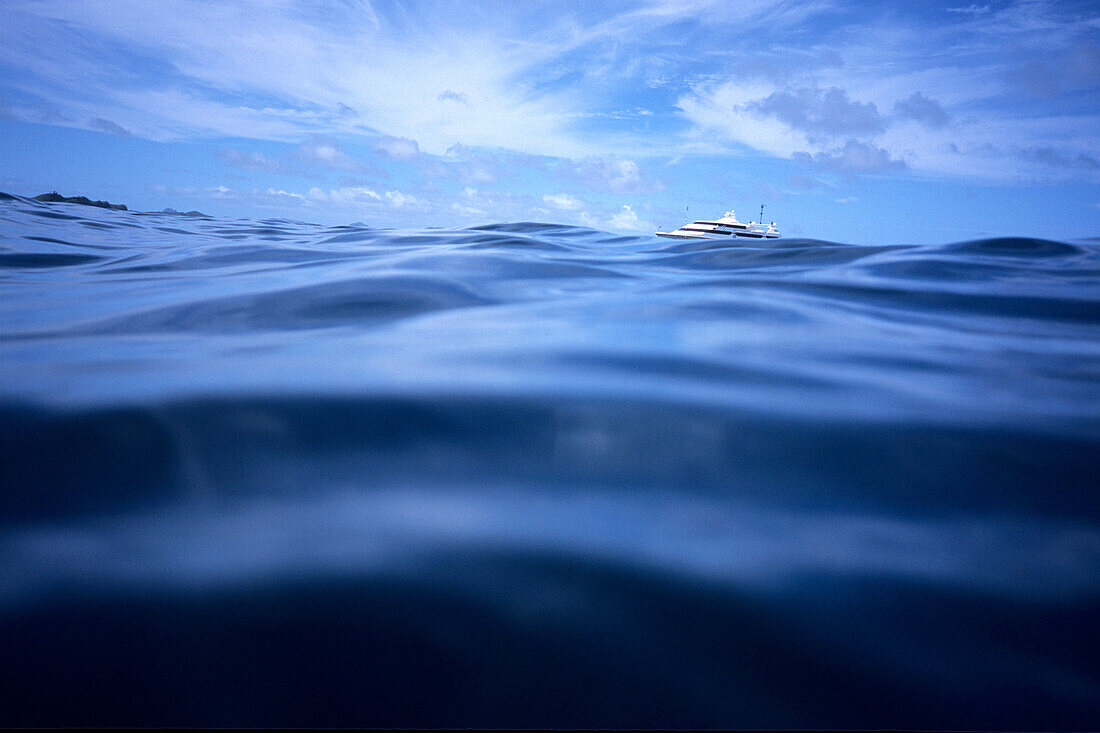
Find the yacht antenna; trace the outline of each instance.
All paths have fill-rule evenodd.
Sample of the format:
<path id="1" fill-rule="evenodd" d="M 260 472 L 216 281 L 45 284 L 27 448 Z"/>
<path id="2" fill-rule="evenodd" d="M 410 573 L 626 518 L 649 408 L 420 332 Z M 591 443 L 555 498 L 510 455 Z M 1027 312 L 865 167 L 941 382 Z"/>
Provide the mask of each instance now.
<path id="1" fill-rule="evenodd" d="M 764 215 L 763 217 L 764 208 L 764 204 L 761 205 L 761 210 L 760 215 L 759 222 L 762 226 Z"/>

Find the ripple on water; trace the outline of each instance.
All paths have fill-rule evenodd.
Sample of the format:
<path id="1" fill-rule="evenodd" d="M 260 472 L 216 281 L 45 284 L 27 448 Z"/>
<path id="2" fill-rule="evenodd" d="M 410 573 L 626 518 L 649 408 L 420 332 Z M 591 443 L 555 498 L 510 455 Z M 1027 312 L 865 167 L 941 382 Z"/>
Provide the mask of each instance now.
<path id="1" fill-rule="evenodd" d="M 0 625 L 7 669 L 18 670 L 0 722 L 32 726 L 260 726 L 1091 729 L 1100 718 L 1100 652 L 1091 633 L 1100 607 L 1100 296 L 1100 247 L 1012 237 L 932 246 L 859 246 L 791 238 L 768 242 L 682 242 L 527 221 L 456 229 L 395 229 L 127 212 L 41 202 L 0 194 L 0 476 Z"/>

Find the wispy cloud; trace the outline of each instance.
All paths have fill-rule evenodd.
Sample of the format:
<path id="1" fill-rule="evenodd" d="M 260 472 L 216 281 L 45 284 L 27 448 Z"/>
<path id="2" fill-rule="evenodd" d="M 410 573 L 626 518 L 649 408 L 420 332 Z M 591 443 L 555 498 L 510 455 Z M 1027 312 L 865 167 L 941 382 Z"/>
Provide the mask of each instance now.
<path id="1" fill-rule="evenodd" d="M 1085 154 L 1069 155 L 1061 153 L 1050 146 L 1034 147 L 1020 148 L 1013 151 L 1022 159 L 1028 161 L 1055 168 L 1077 168 L 1087 170 L 1100 170 L 1100 162 L 1095 157 Z"/>
<path id="2" fill-rule="evenodd" d="M 664 186 L 633 160 L 614 157 L 590 157 L 577 162 L 563 162 L 557 168 L 557 172 L 568 179 L 599 190 L 617 193 L 639 193 L 660 190 Z"/>
<path id="3" fill-rule="evenodd" d="M 248 170 L 261 171 L 272 173 L 277 172 L 282 169 L 282 164 L 277 160 L 272 159 L 257 152 L 247 152 L 231 148 L 227 148 L 216 151 L 215 156 L 234 166 Z"/>
<path id="4" fill-rule="evenodd" d="M 419 147 L 417 141 L 406 138 L 390 136 L 382 136 L 376 143 L 375 152 L 397 160 L 409 160 L 415 158 L 419 153 Z"/>
<path id="5" fill-rule="evenodd" d="M 26 0 L 15 0 L 5 6 L 5 24 L 17 32 L 6 34 L 2 60 L 28 80 L 25 90 L 46 91 L 63 106 L 111 110 L 117 115 L 86 113 L 82 118 L 109 117 L 156 139 L 208 133 L 274 139 L 365 130 L 415 139 L 437 154 L 457 142 L 562 153 L 582 152 L 582 144 L 568 134 L 570 103 L 568 92 L 526 93 L 519 75 L 543 58 L 543 50 L 506 42 L 453 12 L 441 13 L 427 7 L 417 23 L 403 21 L 396 6 L 384 17 L 366 2 L 348 3 L 317 14 L 308 3 L 260 1 L 218 5 L 192 0 L 166 0 L 153 6 L 131 0 L 104 2 L 61 0 L 48 6 Z M 250 125 L 244 121 L 259 117 L 276 120 L 278 124 Z M 42 62 L 41 47 L 48 47 L 58 57 Z M 466 100 L 466 104 L 441 104 L 440 97 Z M 154 72 L 144 79 L 133 70 L 142 68 Z"/>
<path id="6" fill-rule="evenodd" d="M 88 124 L 93 129 L 115 135 L 127 137 L 132 135 L 130 132 L 114 122 L 104 118 L 98 117 L 89 120 Z"/>
<path id="7" fill-rule="evenodd" d="M 426 164 L 423 169 L 426 175 L 433 178 L 455 178 L 464 184 L 477 186 L 488 183 L 494 183 L 524 173 L 529 174 L 536 171 L 541 171 L 547 169 L 547 161 L 544 157 L 530 155 L 508 150 L 475 148 L 457 144 L 448 149 L 445 155 Z"/>
<path id="8" fill-rule="evenodd" d="M 979 6 L 975 4 L 963 7 L 955 7 L 947 8 L 946 11 L 950 13 L 955 13 L 973 15 L 983 15 L 990 12 L 990 5 L 985 5 Z"/>
<path id="9" fill-rule="evenodd" d="M 663 185 L 645 172 L 649 161 L 664 156 L 762 154 L 850 171 L 998 176 L 1005 169 L 1091 178 L 1093 169 L 1079 161 L 1100 158 L 1099 139 L 1082 131 L 1100 125 L 1100 53 L 1096 46 L 1097 12 L 1087 4 L 1073 7 L 1047 0 L 1015 0 L 887 13 L 836 0 L 796 3 L 785 0 L 621 0 L 611 3 L 462 3 L 455 0 L 351 0 L 319 6 L 305 0 L 242 0 L 238 2 L 107 0 L 5 0 L 0 60 L 7 115 L 159 140 L 234 138 L 303 144 L 296 156 L 300 167 L 362 173 L 369 164 L 338 144 L 353 136 L 376 140 L 374 152 L 390 160 L 432 165 L 474 187 L 507 178 L 508 170 L 484 150 L 565 159 L 562 174 L 587 187 L 617 193 L 655 192 Z M 280 163 L 225 152 L 224 161 L 257 172 L 274 172 Z M 1048 148 L 1073 165 L 1057 166 L 1019 150 Z M 452 151 L 482 151 L 458 159 Z"/>
<path id="10" fill-rule="evenodd" d="M 440 93 L 437 97 L 440 101 L 449 101 L 456 102 L 460 104 L 469 104 L 469 99 L 465 94 L 448 89 Z"/>

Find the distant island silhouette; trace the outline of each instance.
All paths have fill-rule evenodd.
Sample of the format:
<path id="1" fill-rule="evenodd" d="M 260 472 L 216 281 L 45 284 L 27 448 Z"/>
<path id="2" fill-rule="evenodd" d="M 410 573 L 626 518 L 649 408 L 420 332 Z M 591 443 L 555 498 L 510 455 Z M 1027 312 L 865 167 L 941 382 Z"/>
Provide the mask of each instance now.
<path id="1" fill-rule="evenodd" d="M 118 210 L 127 211 L 127 207 L 123 204 L 112 204 L 106 201 L 101 200 L 93 201 L 85 196 L 69 197 L 62 196 L 55 191 L 54 192 L 41 194 L 34 197 L 34 200 L 45 202 L 71 203 Z"/>
<path id="2" fill-rule="evenodd" d="M 103 200 L 92 200 L 85 196 L 65 197 L 54 191 L 49 193 L 44 193 L 33 197 L 33 200 L 50 203 L 70 203 L 123 211 L 130 211 L 125 204 L 112 204 Z M 209 216 L 196 210 L 181 212 L 171 208 L 166 208 L 160 211 L 152 213 L 172 214 L 186 216 Z"/>
<path id="3" fill-rule="evenodd" d="M 183 216 L 194 216 L 209 217 L 209 215 L 199 211 L 195 210 L 183 212 L 170 208 L 166 208 L 158 212 L 152 212 L 154 213 L 173 214 Z"/>

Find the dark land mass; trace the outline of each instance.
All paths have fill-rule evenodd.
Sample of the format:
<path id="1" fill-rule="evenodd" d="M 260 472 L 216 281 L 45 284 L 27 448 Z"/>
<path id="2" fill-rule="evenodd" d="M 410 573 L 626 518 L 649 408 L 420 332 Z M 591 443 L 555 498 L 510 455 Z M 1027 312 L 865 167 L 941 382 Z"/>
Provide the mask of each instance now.
<path id="1" fill-rule="evenodd" d="M 129 210 L 125 204 L 112 204 L 106 201 L 100 200 L 93 201 L 85 196 L 66 197 L 54 192 L 41 194 L 32 198 L 37 201 L 51 203 L 68 203 L 92 206 L 101 208 L 125 211 Z M 181 212 L 171 208 L 167 208 L 155 213 L 171 214 L 185 216 L 192 216 L 207 217 L 204 213 L 196 210 Z"/>
<path id="2" fill-rule="evenodd" d="M 112 204 L 106 201 L 99 200 L 93 201 L 84 196 L 70 197 L 66 197 L 62 196 L 56 192 L 41 194 L 32 198 L 36 201 L 49 202 L 71 203 L 125 211 L 129 209 L 123 204 Z"/>

